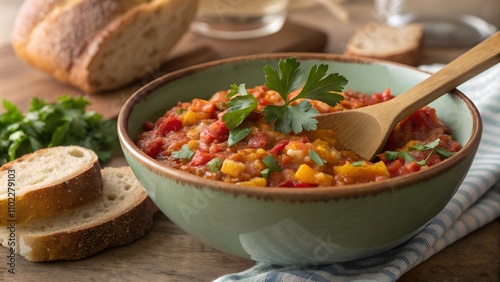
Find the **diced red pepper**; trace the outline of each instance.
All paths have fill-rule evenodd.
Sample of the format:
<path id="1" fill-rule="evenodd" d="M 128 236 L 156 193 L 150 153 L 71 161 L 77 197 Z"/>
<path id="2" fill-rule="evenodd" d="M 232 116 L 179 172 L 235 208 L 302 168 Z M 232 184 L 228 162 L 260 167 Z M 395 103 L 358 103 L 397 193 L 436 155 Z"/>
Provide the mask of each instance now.
<path id="1" fill-rule="evenodd" d="M 317 184 L 309 183 L 305 183 L 293 181 L 287 181 L 279 185 L 279 187 L 283 187 L 283 188 L 287 187 L 292 188 L 311 188 L 319 186 Z"/>
<path id="2" fill-rule="evenodd" d="M 273 148 L 269 150 L 270 153 L 277 154 L 282 151 L 289 142 L 289 140 L 283 139 L 282 139 L 278 141 Z"/>
<path id="3" fill-rule="evenodd" d="M 215 155 L 210 153 L 199 150 L 197 150 L 192 158 L 190 162 L 190 165 L 195 166 L 204 165 L 214 158 L 215 156 Z"/>

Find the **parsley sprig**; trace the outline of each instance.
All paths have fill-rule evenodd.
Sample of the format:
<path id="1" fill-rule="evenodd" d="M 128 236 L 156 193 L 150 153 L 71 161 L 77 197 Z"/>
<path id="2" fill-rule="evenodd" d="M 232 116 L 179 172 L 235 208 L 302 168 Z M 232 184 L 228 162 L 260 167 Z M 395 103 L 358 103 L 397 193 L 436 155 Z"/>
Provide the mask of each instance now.
<path id="1" fill-rule="evenodd" d="M 66 94 L 57 98 L 55 102 L 49 103 L 42 99 L 32 98 L 29 108 L 25 114 L 14 104 L 8 101 L 3 101 L 4 112 L 0 116 L 0 165 L 41 148 L 69 145 L 79 145 L 95 151 L 101 161 L 106 162 L 112 155 L 112 150 L 118 145 L 118 138 L 116 130 L 116 121 L 104 119 L 102 115 L 86 109 L 90 104 L 89 100 L 83 96 L 70 97 Z"/>
<path id="2" fill-rule="evenodd" d="M 399 157 L 403 159 L 408 163 L 414 161 L 418 164 L 422 166 L 427 164 L 427 162 L 431 155 L 435 152 L 444 159 L 451 157 L 454 153 L 449 151 L 444 148 L 438 146 L 440 142 L 439 138 L 431 142 L 424 145 L 419 143 L 418 143 L 413 146 L 409 147 L 409 151 L 426 151 L 430 150 L 430 151 L 426 158 L 420 161 L 417 161 L 414 156 L 413 156 L 407 151 L 385 151 L 385 158 L 389 161 L 395 160 Z"/>
<path id="3" fill-rule="evenodd" d="M 292 105 L 293 102 L 299 99 L 309 99 L 324 102 L 331 106 L 334 106 L 343 100 L 343 96 L 338 94 L 348 82 L 346 78 L 337 73 L 331 73 L 327 75 L 328 65 L 324 64 L 313 66 L 310 71 L 307 80 L 298 95 L 289 100 L 289 94 L 293 91 L 298 89 L 304 70 L 300 67 L 300 63 L 294 57 L 280 60 L 278 64 L 279 70 L 276 70 L 267 64 L 264 69 L 266 80 L 265 86 L 279 94 L 285 102 L 284 105 L 267 105 L 263 111 L 265 122 L 274 123 L 274 129 L 281 131 L 286 134 L 292 132 L 296 134 L 304 130 L 315 130 L 318 122 L 314 117 L 318 115 L 318 111 L 314 109 L 309 101 L 304 100 L 297 104 Z"/>
<path id="4" fill-rule="evenodd" d="M 223 116 L 222 119 L 226 124 L 229 129 L 233 129 L 240 125 L 250 114 L 253 110 L 257 107 L 258 103 L 257 99 L 252 95 L 248 93 L 244 84 L 236 85 L 236 84 L 231 85 L 231 90 L 226 96 L 226 98 L 231 99 L 227 104 L 229 107 L 227 111 Z"/>
<path id="5" fill-rule="evenodd" d="M 277 70 L 269 65 L 264 66 L 265 77 L 266 81 L 265 86 L 275 91 L 281 96 L 284 101 L 284 105 L 268 105 L 263 109 L 264 121 L 274 124 L 274 130 L 282 132 L 286 134 L 292 132 L 296 134 L 306 130 L 316 130 L 318 122 L 316 118 L 318 111 L 314 109 L 308 100 L 304 100 L 298 103 L 292 103 L 300 99 L 309 99 L 324 102 L 331 106 L 334 106 L 343 100 L 343 96 L 339 94 L 347 83 L 347 79 L 338 73 L 331 73 L 327 75 L 328 65 L 322 64 L 318 66 L 314 65 L 311 69 L 306 81 L 298 95 L 290 99 L 289 98 L 290 93 L 300 88 L 302 77 L 305 71 L 295 57 L 280 59 Z M 227 112 L 223 115 L 222 119 L 230 130 L 229 138 L 232 144 L 240 141 L 251 132 L 248 130 L 243 131 L 239 126 L 258 105 L 257 99 L 246 91 L 245 84 L 237 85 L 233 83 L 231 91 L 227 94 L 227 98 L 231 99 L 227 104 L 228 108 Z M 238 136 L 238 138 L 232 138 L 232 136 Z"/>

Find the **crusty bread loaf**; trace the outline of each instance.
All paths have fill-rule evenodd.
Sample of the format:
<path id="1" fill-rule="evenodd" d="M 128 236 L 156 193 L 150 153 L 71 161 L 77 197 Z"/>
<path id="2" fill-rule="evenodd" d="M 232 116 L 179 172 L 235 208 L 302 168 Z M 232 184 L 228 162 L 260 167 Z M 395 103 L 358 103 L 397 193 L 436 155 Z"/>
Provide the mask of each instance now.
<path id="1" fill-rule="evenodd" d="M 50 74 L 61 82 L 73 85 L 88 93 L 100 92 L 117 88 L 145 76 L 163 62 L 168 52 L 187 30 L 196 10 L 198 0 L 131 0 L 127 1 L 115 0 L 25 0 L 14 22 L 12 45 L 18 56 L 33 66 Z"/>
<path id="2" fill-rule="evenodd" d="M 97 155 L 91 150 L 77 146 L 62 146 L 38 150 L 3 165 L 0 169 L 0 225 L 9 225 L 14 218 L 18 224 L 29 221 L 33 221 L 53 216 L 60 213 L 89 203 L 99 198 L 102 194 L 102 180 L 100 172 L 100 167 Z"/>
<path id="3" fill-rule="evenodd" d="M 137 180 L 129 167 L 113 168 L 109 167 L 102 169 L 102 177 L 104 185 L 104 193 L 97 201 L 88 205 L 46 220 L 28 223 L 16 226 L 16 243 L 17 253 L 30 261 L 75 260 L 89 256 L 109 247 L 128 244 L 144 235 L 151 227 L 153 223 L 153 216 L 158 210 Z M 0 243 L 8 248 L 9 231 L 6 227 L 0 230 Z"/>
<path id="4" fill-rule="evenodd" d="M 415 66 L 419 63 L 424 33 L 423 26 L 419 24 L 411 24 L 400 27 L 393 27 L 382 24 L 373 23 L 367 25 L 363 28 L 358 30 L 351 38 L 346 46 L 344 53 L 349 55 L 387 60 Z"/>

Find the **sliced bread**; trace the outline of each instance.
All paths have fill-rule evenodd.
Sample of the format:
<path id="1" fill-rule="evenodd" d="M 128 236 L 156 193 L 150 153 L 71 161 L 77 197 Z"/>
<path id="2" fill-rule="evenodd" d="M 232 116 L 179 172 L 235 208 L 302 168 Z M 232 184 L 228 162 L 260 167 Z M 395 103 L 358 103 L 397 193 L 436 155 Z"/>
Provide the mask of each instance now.
<path id="1" fill-rule="evenodd" d="M 197 7 L 197 0 L 135 0 L 131 1 L 111 0 L 25 0 L 15 20 L 12 36 L 12 45 L 18 56 L 34 67 L 46 72 L 62 82 L 76 86 L 88 93 L 102 92 L 123 86 L 150 73 L 165 60 L 167 54 L 185 32 L 193 18 Z"/>
<path id="2" fill-rule="evenodd" d="M 30 154 L 25 155 L 0 167 L 0 225 L 8 225 L 13 222 L 19 224 L 30 221 L 34 221 L 53 216 L 89 203 L 98 199 L 102 194 L 103 189 L 99 163 L 97 155 L 91 150 L 78 146 L 61 146 L 37 150 Z"/>
<path id="3" fill-rule="evenodd" d="M 424 32 L 423 26 L 419 24 L 411 24 L 400 27 L 393 27 L 383 24 L 375 23 L 371 23 L 360 29 L 353 35 L 346 46 L 344 53 L 347 55 L 372 58 L 386 60 L 414 66 L 418 64 L 420 59 Z"/>
<path id="4" fill-rule="evenodd" d="M 36 222 L 28 223 L 16 226 L 16 247 L 17 253 L 30 261 L 75 260 L 89 256 L 109 247 L 127 244 L 141 237 L 152 227 L 154 214 L 158 209 L 145 192 L 129 167 L 109 168 L 102 169 L 102 175 L 104 186 L 104 193 L 96 202 L 56 217 Z M 9 231 L 6 227 L 0 230 L 0 241 L 3 246 L 11 248 L 8 244 Z"/>

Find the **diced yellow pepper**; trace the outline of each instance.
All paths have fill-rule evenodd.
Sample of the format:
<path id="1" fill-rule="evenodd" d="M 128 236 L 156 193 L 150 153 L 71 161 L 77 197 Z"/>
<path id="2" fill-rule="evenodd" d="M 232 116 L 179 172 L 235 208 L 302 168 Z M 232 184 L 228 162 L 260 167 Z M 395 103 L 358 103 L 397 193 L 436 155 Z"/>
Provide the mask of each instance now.
<path id="1" fill-rule="evenodd" d="M 237 183 L 237 185 L 248 186 L 258 186 L 265 187 L 267 184 L 267 180 L 264 178 L 260 177 L 256 177 L 251 179 L 250 180 Z"/>
<path id="2" fill-rule="evenodd" d="M 316 183 L 316 175 L 315 177 L 316 172 L 310 167 L 306 164 L 301 164 L 295 174 L 295 178 L 299 181 L 305 183 Z"/>
<path id="3" fill-rule="evenodd" d="M 211 117 L 211 113 L 205 112 L 197 112 L 190 110 L 188 110 L 184 115 L 183 121 L 183 125 L 190 125 L 198 123 L 203 120 Z"/>
<path id="4" fill-rule="evenodd" d="M 190 140 L 189 142 L 188 140 L 188 145 L 191 150 L 195 150 L 198 149 L 199 145 L 199 141 L 197 140 Z"/>
<path id="5" fill-rule="evenodd" d="M 221 172 L 231 176 L 236 177 L 242 172 L 243 172 L 246 166 L 243 163 L 231 160 L 229 159 L 225 159 L 227 160 L 224 160 L 221 168 Z"/>
<path id="6" fill-rule="evenodd" d="M 333 168 L 334 174 L 340 176 L 347 181 L 345 183 L 352 183 L 357 182 L 359 183 L 373 181 L 379 176 L 388 177 L 390 176 L 389 172 L 385 164 L 381 161 L 374 164 L 367 165 L 365 162 L 363 165 L 358 166 L 354 166 L 349 163 L 347 163 L 341 166 L 336 166 Z"/>

